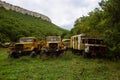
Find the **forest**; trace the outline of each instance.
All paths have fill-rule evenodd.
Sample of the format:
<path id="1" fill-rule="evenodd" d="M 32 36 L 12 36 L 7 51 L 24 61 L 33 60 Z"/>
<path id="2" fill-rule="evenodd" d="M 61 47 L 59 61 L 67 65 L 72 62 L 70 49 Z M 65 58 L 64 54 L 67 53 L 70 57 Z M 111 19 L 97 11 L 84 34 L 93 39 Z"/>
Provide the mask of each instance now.
<path id="1" fill-rule="evenodd" d="M 88 15 L 89 16 L 83 16 L 79 18 L 75 21 L 74 27 L 71 31 L 72 36 L 73 35 L 83 33 L 88 34 L 86 35 L 98 38 L 102 38 L 105 42 L 106 46 L 107 44 L 107 49 L 108 53 L 107 56 L 109 57 L 120 58 L 120 4 L 119 6 L 120 0 L 103 0 L 99 3 L 100 7 L 101 8 L 97 8 L 93 10 L 95 11 L 91 11 Z"/>

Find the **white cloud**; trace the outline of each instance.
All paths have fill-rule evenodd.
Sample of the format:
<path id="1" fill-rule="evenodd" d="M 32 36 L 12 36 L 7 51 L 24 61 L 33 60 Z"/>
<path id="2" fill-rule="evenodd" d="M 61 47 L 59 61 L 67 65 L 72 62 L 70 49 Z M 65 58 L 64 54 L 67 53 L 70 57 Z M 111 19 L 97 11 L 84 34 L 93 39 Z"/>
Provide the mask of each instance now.
<path id="1" fill-rule="evenodd" d="M 41 13 L 49 17 L 50 17 L 50 18 L 54 24 L 61 26 L 63 28 L 67 29 L 71 29 L 73 27 L 74 21 L 78 18 L 83 15 L 87 15 L 88 13 L 89 12 L 93 10 L 94 10 L 94 8 L 98 7 L 98 2 L 102 1 L 100 0 L 3 0 L 1 1 L 5 1 L 12 4 L 22 7 L 26 9 Z"/>

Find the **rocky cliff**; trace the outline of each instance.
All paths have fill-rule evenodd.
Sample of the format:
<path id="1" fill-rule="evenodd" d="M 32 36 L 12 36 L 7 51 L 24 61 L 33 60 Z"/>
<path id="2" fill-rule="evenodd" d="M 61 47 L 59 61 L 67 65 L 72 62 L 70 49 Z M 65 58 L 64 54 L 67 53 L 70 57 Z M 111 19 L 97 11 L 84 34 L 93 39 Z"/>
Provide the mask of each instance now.
<path id="1" fill-rule="evenodd" d="M 7 10 L 11 10 L 22 13 L 22 14 L 26 14 L 32 16 L 43 19 L 44 20 L 51 22 L 50 18 L 49 18 L 46 16 L 42 14 L 28 10 L 25 9 L 17 6 L 15 6 L 11 4 L 1 1 L 0 2 L 0 7 L 2 7 L 6 9 Z"/>

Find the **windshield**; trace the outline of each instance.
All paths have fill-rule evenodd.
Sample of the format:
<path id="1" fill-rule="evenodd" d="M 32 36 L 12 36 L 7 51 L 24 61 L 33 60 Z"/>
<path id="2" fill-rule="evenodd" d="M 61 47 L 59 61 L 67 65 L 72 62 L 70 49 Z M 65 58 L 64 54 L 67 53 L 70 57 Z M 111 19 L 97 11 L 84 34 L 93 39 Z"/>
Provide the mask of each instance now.
<path id="1" fill-rule="evenodd" d="M 103 44 L 103 40 L 96 40 L 96 44 Z"/>
<path id="2" fill-rule="evenodd" d="M 66 41 L 62 41 L 65 42 L 70 42 L 70 40 L 64 40 Z"/>
<path id="3" fill-rule="evenodd" d="M 85 39 L 84 38 L 83 43 L 94 44 L 103 44 L 103 40 L 91 39 Z"/>
<path id="4" fill-rule="evenodd" d="M 60 38 L 47 38 L 47 41 L 60 41 Z"/>
<path id="5" fill-rule="evenodd" d="M 95 44 L 95 40 L 91 39 L 89 39 L 88 42 L 90 44 Z"/>
<path id="6" fill-rule="evenodd" d="M 33 42 L 35 40 L 31 39 L 20 39 L 20 42 Z"/>

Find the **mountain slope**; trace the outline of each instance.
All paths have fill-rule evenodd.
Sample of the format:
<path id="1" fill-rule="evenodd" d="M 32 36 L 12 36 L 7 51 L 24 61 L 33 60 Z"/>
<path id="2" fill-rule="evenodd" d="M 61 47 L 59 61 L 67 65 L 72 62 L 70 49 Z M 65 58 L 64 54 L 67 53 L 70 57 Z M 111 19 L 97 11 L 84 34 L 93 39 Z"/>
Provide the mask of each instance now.
<path id="1" fill-rule="evenodd" d="M 51 35 L 62 35 L 64 33 L 68 32 L 68 31 L 61 28 L 50 22 L 37 18 L 27 15 L 22 14 L 11 10 L 5 10 L 4 8 L 0 8 L 0 42 L 11 41 L 16 41 L 20 38 L 18 37 L 27 36 L 35 36 L 40 39 L 42 39 L 46 36 Z"/>

